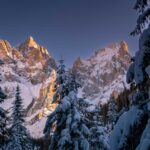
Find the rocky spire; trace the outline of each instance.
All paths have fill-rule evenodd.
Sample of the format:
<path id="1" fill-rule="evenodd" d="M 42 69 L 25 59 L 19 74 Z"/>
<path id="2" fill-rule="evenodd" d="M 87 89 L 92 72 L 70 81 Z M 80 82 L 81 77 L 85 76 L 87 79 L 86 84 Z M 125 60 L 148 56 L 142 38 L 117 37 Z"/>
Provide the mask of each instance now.
<path id="1" fill-rule="evenodd" d="M 33 66 L 39 63 L 45 68 L 46 71 L 49 67 L 50 66 L 53 68 L 52 66 L 54 66 L 54 69 L 56 65 L 54 60 L 48 52 L 48 50 L 42 46 L 37 43 L 32 36 L 29 36 L 25 42 L 24 42 L 17 47 L 17 49 L 23 56 L 27 61 L 29 64 Z"/>
<path id="2" fill-rule="evenodd" d="M 25 42 L 24 44 L 28 47 L 31 47 L 38 48 L 38 45 L 32 36 L 29 36 Z"/>
<path id="3" fill-rule="evenodd" d="M 8 50 L 11 49 L 11 46 L 9 42 L 5 40 L 0 40 L 0 49 Z"/>
<path id="4" fill-rule="evenodd" d="M 125 41 L 121 41 L 120 44 L 120 48 L 127 53 L 129 52 L 128 49 L 128 45 Z"/>
<path id="5" fill-rule="evenodd" d="M 126 58 L 127 56 L 131 56 L 130 55 L 128 48 L 128 44 L 124 41 L 121 41 L 119 45 L 120 47 L 118 53 L 120 58 Z M 128 58 L 129 58 L 130 57 L 128 57 Z M 130 60 L 128 60 L 128 61 L 129 61 Z M 126 60 L 127 60 L 127 59 L 126 59 Z"/>
<path id="6" fill-rule="evenodd" d="M 4 40 L 0 40 L 0 58 L 10 57 L 11 53 L 11 48 L 12 50 L 11 46 L 8 41 Z"/>

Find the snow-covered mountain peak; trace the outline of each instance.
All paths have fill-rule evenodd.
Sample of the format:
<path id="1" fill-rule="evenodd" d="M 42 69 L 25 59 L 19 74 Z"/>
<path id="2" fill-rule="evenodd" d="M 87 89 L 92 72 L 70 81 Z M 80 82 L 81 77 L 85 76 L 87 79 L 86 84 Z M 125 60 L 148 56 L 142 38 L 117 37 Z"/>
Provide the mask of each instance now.
<path id="1" fill-rule="evenodd" d="M 121 43 L 114 43 L 107 46 L 105 48 L 99 49 L 95 52 L 94 58 L 97 57 L 104 57 L 102 56 L 112 57 L 114 55 L 119 55 L 121 57 L 126 57 L 124 56 L 129 54 L 128 48 L 128 44 L 124 41 L 119 42 Z"/>
<path id="2" fill-rule="evenodd" d="M 131 57 L 129 53 L 128 52 L 128 46 L 126 42 L 122 41 L 119 43 L 111 44 L 102 49 L 98 49 L 92 56 L 85 60 L 78 58 L 73 65 L 73 71 L 75 72 L 76 76 L 82 85 L 82 90 L 81 88 L 80 94 L 85 97 L 92 100 L 93 99 L 97 102 L 95 103 L 103 102 L 107 102 L 114 90 L 115 91 L 120 91 L 124 89 L 125 75 L 127 69 L 129 65 L 129 62 Z"/>
<path id="3" fill-rule="evenodd" d="M 4 60 L 4 63 L 5 64 L 0 65 L 1 75 L 1 86 L 5 93 L 7 93 L 8 98 L 4 104 L 5 107 L 9 109 L 14 98 L 16 85 L 19 84 L 21 91 L 21 95 L 24 101 L 24 103 L 27 113 L 28 118 L 27 120 L 30 131 L 37 135 L 35 128 L 38 128 L 41 134 L 43 127 L 43 123 L 45 123 L 45 116 L 55 109 L 56 105 L 52 105 L 51 103 L 54 93 L 53 87 L 56 76 L 56 65 L 55 60 L 51 57 L 46 48 L 36 43 L 33 37 L 29 37 L 26 41 L 21 44 L 16 48 L 12 48 L 8 42 L 3 40 L 0 41 L 0 59 Z M 97 51 L 88 59 L 84 60 L 78 57 L 76 61 L 73 65 L 72 69 L 75 73 L 82 86 L 79 90 L 79 96 L 87 98 L 90 102 L 94 102 L 96 104 L 103 102 L 107 102 L 112 94 L 116 90 L 117 92 L 123 90 L 124 86 L 123 82 L 125 77 L 125 73 L 128 67 L 130 56 L 127 50 L 129 48 L 125 42 L 121 42 L 119 43 L 111 44 Z M 5 61 L 6 57 L 10 61 Z"/>
<path id="4" fill-rule="evenodd" d="M 39 46 L 32 36 L 29 36 L 24 42 L 20 44 L 17 48 L 24 56 L 25 58 L 27 56 L 29 52 L 33 49 L 39 49 Z"/>
<path id="5" fill-rule="evenodd" d="M 47 110 L 47 109 L 52 107 L 47 104 L 52 99 L 53 93 L 51 89 L 52 88 L 52 84 L 54 81 L 56 65 L 55 61 L 52 56 L 50 56 L 46 48 L 37 44 L 33 38 L 34 37 L 29 37 L 26 41 L 21 44 L 16 48 L 11 47 L 11 46 L 8 42 L 4 40 L 0 40 L 0 62 L 1 60 L 0 67 L 0 77 L 1 87 L 6 94 L 7 94 L 7 98 L 6 103 L 3 104 L 6 109 L 10 109 L 12 102 L 15 98 L 15 90 L 17 85 L 21 86 L 20 87 L 21 92 L 21 96 L 23 99 L 23 103 L 28 115 L 30 114 L 29 119 L 28 121 L 35 122 L 39 119 L 41 115 L 45 114 Z M 48 96 L 48 100 L 46 99 Z M 44 108 L 44 113 L 43 111 Z"/>
<path id="6" fill-rule="evenodd" d="M 57 67 L 56 66 L 55 62 L 51 55 L 49 54 L 47 49 L 37 43 L 32 36 L 29 36 L 25 42 L 24 42 L 17 47 L 17 49 L 23 56 L 27 61 L 30 64 L 28 65 L 34 66 L 38 64 L 40 64 L 40 66 L 48 68 L 50 65 L 53 68 Z"/>
<path id="7" fill-rule="evenodd" d="M 38 45 L 32 36 L 29 36 L 25 42 L 24 44 L 28 46 L 29 47 L 39 48 L 38 47 Z"/>
<path id="8" fill-rule="evenodd" d="M 34 41 L 33 35 L 32 37 L 31 34 L 27 39 L 27 41 L 31 42 L 29 41 Z"/>
<path id="9" fill-rule="evenodd" d="M 44 57 L 50 57 L 50 56 L 47 49 L 37 43 L 32 36 L 30 36 L 24 41 L 26 42 L 24 42 L 17 47 L 18 50 L 22 53 L 24 57 L 27 57 L 33 53 L 37 55 L 39 58 L 40 56 L 38 55 L 42 55 Z"/>

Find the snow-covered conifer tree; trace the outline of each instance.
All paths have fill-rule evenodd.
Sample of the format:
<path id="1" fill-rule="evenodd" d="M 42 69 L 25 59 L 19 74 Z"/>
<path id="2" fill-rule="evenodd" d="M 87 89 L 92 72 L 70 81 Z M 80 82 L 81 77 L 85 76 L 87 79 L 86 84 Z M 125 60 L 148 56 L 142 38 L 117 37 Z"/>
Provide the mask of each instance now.
<path id="1" fill-rule="evenodd" d="M 90 127 L 91 138 L 90 136 L 90 150 L 108 150 L 109 148 L 108 138 L 108 134 L 106 134 L 106 128 L 103 127 L 98 125 L 94 125 L 91 129 Z"/>
<path id="2" fill-rule="evenodd" d="M 87 103 L 82 99 L 79 100 L 77 97 L 77 90 L 80 85 L 76 82 L 74 75 L 71 73 L 62 72 L 65 74 L 65 82 L 61 82 L 66 84 L 62 85 L 67 89 L 68 93 L 64 96 L 59 96 L 59 98 L 63 98 L 58 100 L 59 104 L 56 109 L 48 118 L 45 126 L 44 133 L 46 136 L 50 136 L 51 138 L 51 142 L 49 148 L 51 150 L 96 150 L 100 149 L 103 150 L 107 150 L 109 146 L 108 145 L 108 139 L 106 136 L 106 132 L 104 128 L 100 126 L 96 119 L 91 120 L 87 118 L 88 114 L 87 108 L 85 107 L 90 105 Z M 59 85 L 56 94 L 58 91 L 60 95 L 62 93 L 59 87 Z M 59 73 L 57 77 L 60 77 Z"/>
<path id="3" fill-rule="evenodd" d="M 16 91 L 15 101 L 13 103 L 12 112 L 13 110 L 11 118 L 12 120 L 12 125 L 10 130 L 11 134 L 11 136 L 8 144 L 7 145 L 6 150 L 30 150 L 32 149 L 32 145 L 29 140 L 29 135 L 27 130 L 24 124 L 25 123 L 24 114 L 24 110 L 21 97 L 20 95 L 20 91 L 19 86 L 17 86 Z"/>
<path id="4" fill-rule="evenodd" d="M 9 120 L 8 115 L 7 117 L 8 112 L 2 108 L 0 106 L 0 145 L 2 145 L 6 143 L 8 141 L 9 137 L 9 127 L 8 129 Z"/>
<path id="5" fill-rule="evenodd" d="M 131 83 L 131 85 L 134 81 L 137 87 L 137 92 L 132 95 L 131 99 L 133 102 L 133 106 L 131 106 L 129 110 L 122 115 L 120 117 L 112 132 L 110 140 L 111 149 L 114 150 L 120 150 L 124 149 L 133 150 L 149 150 L 150 148 L 150 139 L 149 135 L 150 131 L 148 129 L 150 125 L 150 101 L 148 95 L 148 87 L 149 89 L 147 82 L 149 78 L 149 76 L 147 72 L 146 73 L 146 69 L 150 64 L 150 25 L 149 21 L 150 13 L 150 1 L 148 0 L 137 0 L 137 1 L 134 8 L 139 12 L 139 16 L 137 20 L 137 24 L 135 30 L 130 34 L 135 35 L 140 35 L 139 42 L 139 49 L 136 53 L 135 57 L 132 58 L 132 63 L 129 68 L 127 74 L 127 83 Z"/>
<path id="6" fill-rule="evenodd" d="M 115 123 L 116 123 L 118 116 L 117 108 L 115 107 L 117 107 L 115 103 L 114 99 L 111 98 L 109 102 L 108 103 L 108 125 L 111 130 L 113 128 Z"/>
<path id="7" fill-rule="evenodd" d="M 89 144 L 88 140 L 90 133 L 89 129 L 83 121 L 79 111 L 78 110 L 76 106 L 77 106 L 77 85 L 75 81 L 75 78 L 69 74 L 70 75 L 64 75 L 67 73 L 63 70 L 63 65 L 61 65 L 61 66 L 58 70 L 58 76 L 56 82 L 57 84 L 59 80 L 59 85 L 55 93 L 59 95 L 59 101 L 58 99 L 59 104 L 56 109 L 48 118 L 45 126 L 44 133 L 47 136 L 51 136 L 51 143 L 49 147 L 50 150 L 73 150 L 71 149 L 80 150 L 88 150 L 89 148 Z"/>
<path id="8" fill-rule="evenodd" d="M 62 98 L 68 94 L 68 88 L 66 83 L 67 79 L 67 77 L 65 69 L 64 60 L 62 59 L 60 60 L 59 61 L 59 65 L 57 71 L 57 76 L 56 80 L 54 84 L 54 88 L 55 94 L 53 98 L 53 102 L 52 100 L 53 104 L 54 102 L 58 102 L 59 100 L 64 99 Z"/>
<path id="9" fill-rule="evenodd" d="M 141 96 L 142 93 L 145 97 L 142 100 L 142 101 L 148 99 L 148 88 L 147 82 L 149 78 L 149 76 L 147 72 L 146 73 L 146 69 L 150 64 L 150 20 L 149 22 L 150 14 L 150 1 L 148 0 L 137 0 L 136 5 L 135 3 L 134 9 L 138 11 L 139 15 L 137 20 L 137 24 L 135 30 L 130 34 L 133 35 L 140 35 L 139 42 L 139 49 L 136 53 L 135 57 L 132 58 L 132 62 L 128 70 L 127 75 L 127 83 L 131 83 L 135 81 L 139 91 L 138 91 Z"/>
<path id="10" fill-rule="evenodd" d="M 0 102 L 1 104 L 4 100 L 5 98 L 6 100 L 6 96 L 2 90 L 0 86 Z"/>
<path id="11" fill-rule="evenodd" d="M 146 125 L 147 121 L 147 115 L 143 110 L 139 109 L 135 106 L 132 106 L 128 111 L 124 113 L 120 116 L 118 121 L 113 130 L 110 137 L 110 144 L 111 150 L 119 150 L 126 149 L 133 150 L 137 150 L 136 148 L 140 142 L 140 139 L 143 131 Z M 148 150 L 150 149 L 146 149 L 144 150 Z M 141 148 L 140 150 L 142 150 Z"/>
<path id="12" fill-rule="evenodd" d="M 147 79 L 148 79 L 148 75 L 146 71 L 145 72 L 146 67 L 150 65 L 150 24 L 149 20 L 150 14 L 150 4 L 149 0 L 137 0 L 137 1 L 134 8 L 135 9 L 139 12 L 139 15 L 137 20 L 137 24 L 135 30 L 130 34 L 133 35 L 140 35 L 139 42 L 139 49 L 136 53 L 135 57 L 131 60 L 133 60 L 133 62 L 129 68 L 127 75 L 127 82 L 130 83 L 131 83 L 134 79 L 137 85 L 140 89 L 141 90 L 146 90 L 144 89 Z"/>
<path id="13" fill-rule="evenodd" d="M 8 115 L 8 112 L 1 107 L 0 108 L 0 147 L 4 147 L 6 145 L 9 138 L 9 131 L 8 127 L 9 119 L 7 115 Z M 3 102 L 6 97 L 6 96 L 3 92 L 1 88 L 0 89 L 0 103 Z"/>

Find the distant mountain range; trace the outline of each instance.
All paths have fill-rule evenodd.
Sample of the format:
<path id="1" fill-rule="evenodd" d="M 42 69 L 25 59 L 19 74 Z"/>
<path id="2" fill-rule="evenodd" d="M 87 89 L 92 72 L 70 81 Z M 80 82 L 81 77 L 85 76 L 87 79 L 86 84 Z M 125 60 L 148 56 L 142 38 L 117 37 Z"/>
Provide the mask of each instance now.
<path id="1" fill-rule="evenodd" d="M 42 135 L 42 131 L 46 120 L 46 116 L 57 106 L 50 104 L 53 96 L 53 84 L 55 80 L 56 76 L 56 70 L 57 66 L 55 60 L 51 55 L 47 49 L 40 45 L 30 36 L 27 40 L 15 48 L 10 45 L 8 41 L 0 40 L 0 80 L 1 78 L 0 85 L 4 91 L 7 95 L 7 98 L 2 105 L 9 110 L 14 99 L 16 86 L 19 85 L 21 89 L 21 94 L 26 111 L 27 119 L 27 125 L 33 135 L 38 137 Z M 128 50 L 128 44 L 124 41 L 120 41 L 122 42 L 109 45 L 104 48 L 97 50 L 90 58 L 86 60 L 82 60 L 81 58 L 77 58 L 73 65 L 71 69 L 82 86 L 79 90 L 79 97 L 83 97 L 95 105 L 107 102 L 111 96 L 117 97 L 120 91 L 123 91 L 127 86 L 125 80 L 125 75 L 130 62 L 131 57 Z"/>

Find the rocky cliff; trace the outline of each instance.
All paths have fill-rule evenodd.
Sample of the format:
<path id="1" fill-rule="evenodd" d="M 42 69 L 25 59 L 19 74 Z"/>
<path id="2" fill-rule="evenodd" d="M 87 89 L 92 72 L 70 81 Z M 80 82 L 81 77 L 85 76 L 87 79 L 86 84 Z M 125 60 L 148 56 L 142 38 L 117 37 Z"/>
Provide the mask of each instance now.
<path id="1" fill-rule="evenodd" d="M 28 124 L 33 124 L 47 113 L 49 113 L 49 111 L 52 111 L 54 106 L 49 106 L 51 100 L 53 96 L 52 87 L 53 89 L 53 83 L 55 79 L 56 75 L 55 71 L 56 69 L 56 65 L 55 61 L 51 55 L 49 53 L 47 49 L 42 46 L 41 46 L 30 36 L 27 40 L 18 46 L 16 48 L 11 46 L 9 42 L 5 40 L 0 40 L 0 81 L 0 85 L 3 89 L 4 91 L 7 95 L 7 99 L 3 105 L 5 108 L 10 109 L 12 102 L 15 98 L 15 89 L 17 85 L 18 84 L 19 84 L 21 91 L 21 97 L 23 98 L 23 102 L 26 110 Z"/>
<path id="2" fill-rule="evenodd" d="M 8 41 L 4 40 L 0 40 L 0 85 L 7 94 L 7 100 L 2 104 L 6 109 L 10 110 L 12 103 L 15 98 L 15 89 L 18 83 L 21 90 L 21 95 L 26 111 L 27 120 L 26 118 L 27 125 L 31 132 L 33 136 L 42 136 L 42 132 L 46 120 L 46 116 L 50 113 L 55 109 L 57 105 L 52 105 L 51 103 L 54 93 L 53 88 L 54 82 L 56 78 L 56 64 L 54 59 L 49 53 L 47 49 L 40 45 L 31 37 L 31 36 L 21 44 L 16 47 L 11 46 Z M 126 87 L 124 80 L 126 71 L 128 67 L 130 59 L 130 55 L 128 51 L 128 46 L 126 42 L 122 41 L 122 42 L 114 44 L 108 45 L 107 47 L 97 50 L 90 58 L 85 60 L 78 58 L 74 63 L 72 69 L 82 86 L 79 90 L 79 96 L 88 99 L 92 103 L 96 104 L 103 103 L 108 101 L 111 95 L 117 97 L 118 93 Z"/>
<path id="3" fill-rule="evenodd" d="M 121 41 L 120 43 L 111 44 L 104 48 L 100 49 L 97 50 L 89 59 L 83 60 L 80 58 L 77 59 L 73 65 L 72 69 L 80 83 L 81 83 L 82 87 L 80 90 L 80 96 L 87 98 L 90 101 L 97 104 L 102 103 L 104 103 L 108 101 L 110 97 L 114 93 L 116 94 L 115 95 L 124 89 L 126 85 L 125 84 L 125 76 L 131 57 L 128 51 L 128 46 L 126 42 L 125 41 Z"/>

